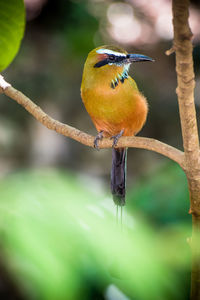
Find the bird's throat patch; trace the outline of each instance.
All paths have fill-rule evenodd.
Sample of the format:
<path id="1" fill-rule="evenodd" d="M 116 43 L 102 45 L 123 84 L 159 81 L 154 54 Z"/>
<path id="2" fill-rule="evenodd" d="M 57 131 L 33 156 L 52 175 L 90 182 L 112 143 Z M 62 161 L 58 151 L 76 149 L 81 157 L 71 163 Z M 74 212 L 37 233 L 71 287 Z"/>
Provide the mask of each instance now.
<path id="1" fill-rule="evenodd" d="M 110 85 L 112 89 L 115 89 L 121 81 L 122 85 L 124 82 L 128 77 L 128 73 L 125 69 L 121 74 L 118 74 L 116 78 L 113 80 L 112 80 Z"/>

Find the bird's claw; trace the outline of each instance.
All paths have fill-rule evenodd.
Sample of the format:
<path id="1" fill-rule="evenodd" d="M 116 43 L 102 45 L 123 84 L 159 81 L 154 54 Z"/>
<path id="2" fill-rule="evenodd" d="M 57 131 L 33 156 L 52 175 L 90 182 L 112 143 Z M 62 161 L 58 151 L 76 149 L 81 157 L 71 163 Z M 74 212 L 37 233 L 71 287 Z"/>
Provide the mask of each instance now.
<path id="1" fill-rule="evenodd" d="M 112 147 L 115 148 L 113 147 L 117 146 L 118 141 L 121 136 L 123 135 L 124 131 L 124 129 L 122 129 L 119 133 L 111 137 L 110 139 L 113 139 L 113 143 Z"/>
<path id="2" fill-rule="evenodd" d="M 94 140 L 94 149 L 95 147 L 98 151 L 99 149 L 99 141 L 103 139 L 103 131 L 100 131 L 97 135 Z"/>

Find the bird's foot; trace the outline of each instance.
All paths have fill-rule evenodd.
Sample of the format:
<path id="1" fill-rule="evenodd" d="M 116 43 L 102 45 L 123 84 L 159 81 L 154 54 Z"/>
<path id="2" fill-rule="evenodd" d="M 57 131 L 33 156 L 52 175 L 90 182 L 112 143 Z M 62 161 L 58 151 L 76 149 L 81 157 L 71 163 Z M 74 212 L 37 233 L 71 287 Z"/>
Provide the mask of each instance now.
<path id="1" fill-rule="evenodd" d="M 112 147 L 114 148 L 117 144 L 119 139 L 123 134 L 124 133 L 124 129 L 122 129 L 119 133 L 111 137 L 110 139 L 113 139 L 113 143 Z"/>
<path id="2" fill-rule="evenodd" d="M 94 140 L 94 149 L 95 147 L 98 151 L 99 149 L 99 141 L 103 139 L 103 131 L 104 130 L 100 131 L 97 135 Z"/>

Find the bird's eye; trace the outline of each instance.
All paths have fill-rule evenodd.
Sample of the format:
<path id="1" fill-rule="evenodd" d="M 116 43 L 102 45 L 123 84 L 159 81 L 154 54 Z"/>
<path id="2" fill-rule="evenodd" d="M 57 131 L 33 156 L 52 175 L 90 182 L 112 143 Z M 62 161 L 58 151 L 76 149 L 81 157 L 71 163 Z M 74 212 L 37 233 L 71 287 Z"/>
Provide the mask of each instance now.
<path id="1" fill-rule="evenodd" d="M 109 60 L 114 61 L 115 60 L 115 56 L 113 55 L 109 55 Z"/>

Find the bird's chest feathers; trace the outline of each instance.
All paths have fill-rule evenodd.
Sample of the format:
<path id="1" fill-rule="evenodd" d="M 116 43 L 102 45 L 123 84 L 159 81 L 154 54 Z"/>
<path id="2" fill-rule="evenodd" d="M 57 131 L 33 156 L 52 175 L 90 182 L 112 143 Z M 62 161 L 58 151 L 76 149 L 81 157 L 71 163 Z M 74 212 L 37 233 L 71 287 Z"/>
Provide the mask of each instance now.
<path id="1" fill-rule="evenodd" d="M 131 79 L 127 74 L 127 78 L 119 77 L 115 77 L 113 80 L 100 82 L 96 81 L 95 82 L 92 87 L 82 91 L 82 97 L 87 110 L 89 114 L 93 117 L 97 118 L 116 119 L 119 121 L 121 117 L 123 117 L 127 115 L 133 111 L 137 101 L 138 101 L 138 93 L 137 87 L 135 83 L 132 78 Z"/>

